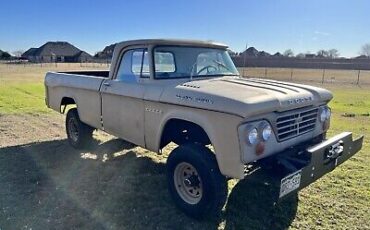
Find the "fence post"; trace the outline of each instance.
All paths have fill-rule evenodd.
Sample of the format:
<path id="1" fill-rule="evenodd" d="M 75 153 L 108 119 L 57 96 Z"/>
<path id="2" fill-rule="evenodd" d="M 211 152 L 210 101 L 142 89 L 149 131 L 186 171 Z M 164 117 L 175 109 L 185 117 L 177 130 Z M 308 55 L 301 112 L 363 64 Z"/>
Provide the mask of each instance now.
<path id="1" fill-rule="evenodd" d="M 358 70 L 357 83 L 358 86 L 360 82 L 360 70 Z"/>
<path id="2" fill-rule="evenodd" d="M 265 68 L 265 78 L 267 78 L 267 68 Z"/>
<path id="3" fill-rule="evenodd" d="M 293 81 L 293 67 L 291 70 L 290 80 Z"/>
<path id="4" fill-rule="evenodd" d="M 243 57 L 244 55 L 243 60 L 243 74 L 242 72 L 243 77 L 245 77 L 245 73 L 246 63 L 246 54 L 247 52 L 246 51 L 248 47 L 248 44 L 246 43 L 244 54 Z"/>
<path id="5" fill-rule="evenodd" d="M 323 69 L 322 80 L 322 84 L 324 84 L 325 74 L 325 69 Z"/>

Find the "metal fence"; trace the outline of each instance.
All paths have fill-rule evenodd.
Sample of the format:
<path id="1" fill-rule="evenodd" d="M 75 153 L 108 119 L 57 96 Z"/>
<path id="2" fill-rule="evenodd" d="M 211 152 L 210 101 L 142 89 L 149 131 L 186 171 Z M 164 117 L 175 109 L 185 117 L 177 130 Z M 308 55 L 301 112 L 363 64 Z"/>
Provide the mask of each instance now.
<path id="1" fill-rule="evenodd" d="M 238 68 L 240 74 L 245 77 L 254 77 L 297 82 L 309 82 L 322 84 L 326 83 L 339 84 L 370 85 L 370 70 L 345 70 L 325 69 L 279 68 L 257 67 L 248 67 L 244 68 Z M 2 75 L 6 72 L 22 72 L 29 73 L 51 71 L 62 71 L 73 70 L 88 69 L 105 70 L 110 68 L 110 63 L 20 63 L 0 62 L 0 74 Z"/>
<path id="2" fill-rule="evenodd" d="M 326 84 L 326 83 L 339 84 L 369 85 L 370 85 L 370 70 L 345 70 L 323 69 L 312 69 L 290 68 L 263 68 L 247 67 L 245 68 L 238 68 L 240 74 L 245 77 L 254 77 L 288 81 L 301 82 L 308 82 Z"/>

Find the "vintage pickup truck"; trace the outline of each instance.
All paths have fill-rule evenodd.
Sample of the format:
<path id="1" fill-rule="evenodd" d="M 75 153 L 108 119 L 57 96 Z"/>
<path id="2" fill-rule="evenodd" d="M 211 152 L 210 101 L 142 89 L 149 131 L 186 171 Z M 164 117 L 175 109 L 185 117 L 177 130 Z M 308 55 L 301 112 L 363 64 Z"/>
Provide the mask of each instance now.
<path id="1" fill-rule="evenodd" d="M 187 214 L 197 218 L 216 213 L 223 207 L 227 197 L 227 178 L 245 179 L 247 165 L 283 167 L 283 174 L 279 180 L 280 190 L 277 199 L 283 198 L 298 191 L 332 170 L 345 161 L 361 149 L 363 137 L 353 141 L 351 132 L 345 132 L 326 140 L 326 133 L 330 124 L 331 109 L 327 106 L 333 95 L 327 90 L 311 86 L 263 79 L 241 77 L 228 54 L 227 46 L 219 43 L 187 40 L 148 39 L 128 41 L 116 44 L 110 71 L 48 72 L 45 78 L 46 94 L 46 103 L 48 107 L 64 114 L 67 105 L 75 105 L 68 112 L 66 118 L 66 129 L 69 142 L 73 147 L 80 148 L 86 147 L 92 139 L 93 129 L 99 129 L 142 147 L 158 153 L 171 142 L 179 145 L 170 154 L 167 160 L 167 174 L 169 190 L 177 206 Z"/>

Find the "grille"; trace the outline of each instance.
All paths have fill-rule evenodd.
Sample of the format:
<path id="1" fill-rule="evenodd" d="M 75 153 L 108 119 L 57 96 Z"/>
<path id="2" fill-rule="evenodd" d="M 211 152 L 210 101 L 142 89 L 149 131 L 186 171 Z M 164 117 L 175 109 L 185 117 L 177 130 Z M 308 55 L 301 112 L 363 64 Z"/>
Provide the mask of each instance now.
<path id="1" fill-rule="evenodd" d="M 294 112 L 288 115 L 281 116 L 277 118 L 276 123 L 277 132 L 278 140 L 283 141 L 300 135 L 312 131 L 315 127 L 318 115 L 318 109 L 316 108 L 300 112 Z"/>

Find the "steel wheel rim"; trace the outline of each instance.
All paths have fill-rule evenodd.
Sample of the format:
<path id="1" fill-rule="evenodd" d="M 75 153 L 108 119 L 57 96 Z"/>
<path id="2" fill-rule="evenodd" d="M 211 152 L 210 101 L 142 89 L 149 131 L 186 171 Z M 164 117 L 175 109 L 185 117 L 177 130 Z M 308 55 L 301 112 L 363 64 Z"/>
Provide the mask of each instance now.
<path id="1" fill-rule="evenodd" d="M 75 142 L 78 141 L 79 134 L 78 130 L 78 126 L 77 122 L 75 118 L 71 118 L 68 123 L 69 129 L 69 135 L 71 139 Z"/>
<path id="2" fill-rule="evenodd" d="M 184 162 L 178 164 L 175 169 L 174 172 L 174 181 L 177 192 L 182 199 L 186 202 L 190 204 L 196 204 L 201 200 L 203 193 L 203 188 L 201 179 L 195 167 L 188 163 Z"/>

